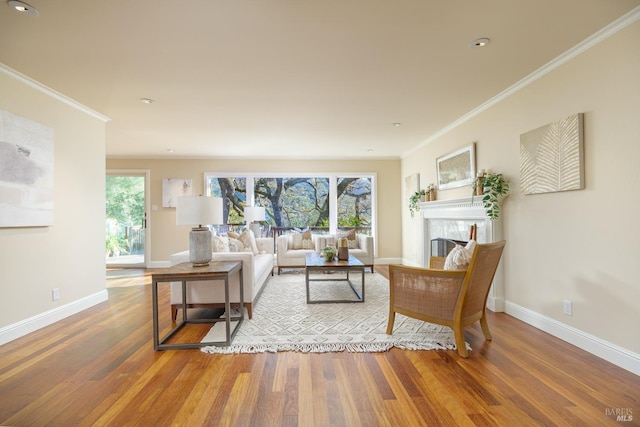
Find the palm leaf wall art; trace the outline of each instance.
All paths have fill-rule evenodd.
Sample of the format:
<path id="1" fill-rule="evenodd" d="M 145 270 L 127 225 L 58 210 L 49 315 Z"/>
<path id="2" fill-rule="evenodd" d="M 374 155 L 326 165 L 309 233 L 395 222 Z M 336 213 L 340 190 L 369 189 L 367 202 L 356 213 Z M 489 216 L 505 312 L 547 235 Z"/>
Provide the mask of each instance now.
<path id="1" fill-rule="evenodd" d="M 520 155 L 521 189 L 524 194 L 535 194 L 584 189 L 583 114 L 578 113 L 525 133 L 520 136 Z"/>

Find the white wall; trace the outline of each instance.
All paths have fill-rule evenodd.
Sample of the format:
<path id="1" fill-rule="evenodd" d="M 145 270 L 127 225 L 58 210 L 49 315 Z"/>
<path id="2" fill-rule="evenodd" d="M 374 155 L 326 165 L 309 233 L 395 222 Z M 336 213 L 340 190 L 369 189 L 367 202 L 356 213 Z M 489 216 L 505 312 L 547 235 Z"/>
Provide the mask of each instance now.
<path id="1" fill-rule="evenodd" d="M 510 96 L 403 159 L 402 177 L 419 172 L 423 183 L 436 182 L 435 159 L 473 141 L 477 142 L 477 167 L 505 174 L 511 184 L 511 191 L 503 206 L 504 234 L 507 241 L 504 264 L 507 311 L 560 336 L 567 335 L 584 348 L 594 341 L 599 349 L 608 348 L 613 354 L 620 349 L 640 373 L 640 334 L 636 331 L 640 320 L 640 281 L 638 271 L 640 256 L 640 200 L 638 196 L 640 148 L 640 55 L 637 48 L 640 38 L 640 22 L 636 21 Z M 586 189 L 579 191 L 534 195 L 523 195 L 519 187 L 519 137 L 523 133 L 575 113 L 584 113 Z M 406 200 L 403 215 L 403 257 L 410 262 L 420 262 L 419 243 L 414 234 L 419 226 L 417 219 L 410 219 Z M 470 195 L 470 187 L 439 192 L 439 199 L 453 199 Z M 563 315 L 562 299 L 572 300 L 573 316 Z"/>
<path id="2" fill-rule="evenodd" d="M 34 328 L 43 326 L 68 314 L 106 299 L 104 238 L 105 220 L 105 119 L 61 96 L 51 92 L 27 78 L 0 64 L 0 109 L 41 123 L 54 129 L 54 225 L 46 227 L 0 228 L 0 344 Z M 60 288 L 60 300 L 52 301 L 52 288 Z"/>

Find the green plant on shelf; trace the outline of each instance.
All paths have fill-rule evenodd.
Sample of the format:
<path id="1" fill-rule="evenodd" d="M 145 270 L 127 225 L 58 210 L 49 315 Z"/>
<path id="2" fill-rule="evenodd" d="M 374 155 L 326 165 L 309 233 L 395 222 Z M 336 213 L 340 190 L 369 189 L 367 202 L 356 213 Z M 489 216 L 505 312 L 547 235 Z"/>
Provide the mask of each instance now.
<path id="1" fill-rule="evenodd" d="M 419 211 L 420 210 L 419 203 L 420 202 L 424 199 L 427 193 L 427 189 L 419 189 L 421 190 L 417 190 L 414 194 L 410 196 L 409 207 L 411 217 L 414 217 L 415 213 Z"/>
<path id="2" fill-rule="evenodd" d="M 500 213 L 500 197 L 508 195 L 509 189 L 509 183 L 504 178 L 502 174 L 483 172 L 474 180 L 472 187 L 472 203 L 474 195 L 477 195 L 477 190 L 482 189 L 482 202 L 488 217 L 493 221 L 498 220 Z"/>

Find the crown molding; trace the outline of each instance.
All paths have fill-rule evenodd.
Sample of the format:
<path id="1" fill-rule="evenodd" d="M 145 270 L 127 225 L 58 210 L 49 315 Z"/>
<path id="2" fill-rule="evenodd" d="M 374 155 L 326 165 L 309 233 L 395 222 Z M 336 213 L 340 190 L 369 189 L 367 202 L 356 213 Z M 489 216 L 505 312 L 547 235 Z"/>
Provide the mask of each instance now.
<path id="1" fill-rule="evenodd" d="M 18 81 L 48 96 L 76 109 L 105 123 L 110 121 L 110 118 L 101 114 L 66 96 L 19 72 L 9 67 L 2 63 L 0 63 L 0 71 Z"/>
<path id="2" fill-rule="evenodd" d="M 413 148 L 402 155 L 401 158 L 405 158 L 414 152 L 432 142 L 443 135 L 454 129 L 532 83 L 594 46 L 631 24 L 640 19 L 640 6 L 638 6 L 568 50 L 514 84 L 488 100 L 450 124 L 435 133 Z"/>

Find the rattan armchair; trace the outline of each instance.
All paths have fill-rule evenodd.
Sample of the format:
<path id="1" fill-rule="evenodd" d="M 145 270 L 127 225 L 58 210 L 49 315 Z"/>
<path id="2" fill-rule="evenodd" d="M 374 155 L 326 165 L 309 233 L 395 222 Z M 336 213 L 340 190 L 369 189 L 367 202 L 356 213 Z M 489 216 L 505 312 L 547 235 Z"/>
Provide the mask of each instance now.
<path id="1" fill-rule="evenodd" d="M 392 334 L 396 312 L 401 314 L 428 322 L 448 326 L 453 329 L 458 352 L 461 357 L 468 358 L 468 353 L 464 338 L 464 327 L 479 320 L 486 340 L 492 340 L 485 313 L 487 296 L 506 242 L 501 242 L 476 245 L 469 266 L 466 270 L 451 270 L 431 269 L 394 265 L 389 265 L 390 293 L 390 307 L 387 334 Z M 430 264 L 435 267 L 436 262 Z"/>

